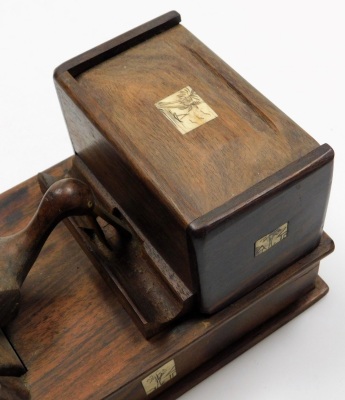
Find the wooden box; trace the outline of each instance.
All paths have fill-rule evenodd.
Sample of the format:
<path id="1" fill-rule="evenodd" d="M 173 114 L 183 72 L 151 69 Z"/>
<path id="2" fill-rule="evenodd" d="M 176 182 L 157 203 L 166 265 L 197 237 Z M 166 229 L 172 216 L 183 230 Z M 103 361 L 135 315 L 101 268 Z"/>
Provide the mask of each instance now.
<path id="1" fill-rule="evenodd" d="M 328 145 L 320 145 L 181 25 L 179 14 L 172 12 L 70 60 L 57 68 L 54 75 L 57 90 L 75 152 L 86 167 L 119 205 L 118 212 L 129 216 L 130 223 L 135 225 L 198 301 L 198 308 L 205 313 L 213 313 L 247 293 L 317 247 L 321 236 L 332 177 L 333 151 Z"/>
<path id="2" fill-rule="evenodd" d="M 334 152 L 327 144 L 320 145 L 179 24 L 180 15 L 171 12 L 69 61 L 55 70 L 55 83 L 75 153 L 72 157 L 0 196 L 1 241 L 4 250 L 0 263 L 5 281 L 1 306 L 8 304 L 8 294 L 16 300 L 15 309 L 22 294 L 22 305 L 15 319 L 4 318 L 0 331 L 0 398 L 13 398 L 32 399 L 111 399 L 115 400 L 174 399 L 306 309 L 327 293 L 328 288 L 318 275 L 320 260 L 334 250 L 334 243 L 322 230 L 331 184 Z M 6 279 L 23 268 L 27 274 L 39 251 L 38 240 L 26 228 L 11 236 L 7 233 L 31 225 L 46 238 L 53 227 L 46 228 L 42 204 L 46 215 L 55 224 L 63 218 L 73 237 L 59 224 L 20 291 L 8 284 Z M 56 203 L 52 199 L 66 181 L 62 177 L 79 178 L 78 185 L 86 191 L 72 191 L 69 186 Z M 58 179 L 56 192 L 48 190 L 33 219 L 28 223 L 42 195 Z M 113 297 L 94 265 L 117 295 Z M 72 199 L 73 211 L 63 206 Z M 76 197 L 85 207 L 75 208 Z"/>

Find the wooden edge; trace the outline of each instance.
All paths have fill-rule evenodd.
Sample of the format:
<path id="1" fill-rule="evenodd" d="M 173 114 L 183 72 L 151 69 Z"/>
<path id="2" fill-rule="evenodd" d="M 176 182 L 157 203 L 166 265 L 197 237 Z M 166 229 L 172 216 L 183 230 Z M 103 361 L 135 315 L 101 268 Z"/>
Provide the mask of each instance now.
<path id="1" fill-rule="evenodd" d="M 167 390 L 159 395 L 159 400 L 174 400 L 179 397 L 236 358 L 251 348 L 310 307 L 327 294 L 329 289 L 327 284 L 318 276 L 316 280 L 315 288 L 298 300 L 289 306 L 277 315 L 253 330 L 238 341 L 233 344 L 193 371 Z"/>
<path id="2" fill-rule="evenodd" d="M 180 14 L 175 11 L 170 11 L 170 12 L 143 24 L 127 32 L 73 58 L 57 67 L 54 72 L 54 79 L 59 81 L 60 76 L 67 71 L 74 77 L 75 77 L 96 65 L 142 42 L 177 25 L 181 22 Z"/>
<path id="3" fill-rule="evenodd" d="M 226 312 L 226 308 L 231 307 L 232 312 L 235 314 L 241 312 L 241 310 L 245 310 L 248 305 L 253 303 L 265 293 L 269 293 L 274 288 L 278 288 L 283 283 L 291 282 L 291 280 L 295 280 L 310 272 L 310 270 L 314 268 L 315 264 L 319 262 L 334 251 L 335 246 L 333 241 L 324 231 L 318 246 L 312 251 L 289 265 L 279 273 L 273 276 L 246 294 L 241 297 L 230 305 L 222 310 L 216 309 L 218 310 L 215 314 L 221 315 L 222 312 Z"/>
<path id="4" fill-rule="evenodd" d="M 264 201 L 268 197 L 276 194 L 291 184 L 301 179 L 323 166 L 332 161 L 334 157 L 334 150 L 327 144 L 323 144 L 304 156 L 298 160 L 293 162 L 274 174 L 268 177 L 242 193 L 215 209 L 191 222 L 188 228 L 188 232 L 191 237 L 204 237 L 210 231 L 217 227 L 226 220 L 234 217 L 241 213 L 245 213 L 249 208 L 254 207 L 260 202 Z"/>
<path id="5" fill-rule="evenodd" d="M 124 219 L 124 225 L 132 234 L 132 242 L 136 243 L 131 249 L 142 247 L 142 254 L 146 254 L 145 258 L 152 262 L 147 262 L 142 258 L 142 266 L 150 266 L 147 271 L 143 267 L 139 275 L 143 281 L 150 279 L 153 288 L 151 293 L 155 294 L 159 293 L 161 307 L 157 307 L 152 312 L 152 305 L 156 299 L 149 291 L 141 302 L 126 281 L 119 279 L 121 272 L 116 272 L 118 263 L 122 263 L 113 252 L 109 254 L 99 242 L 85 233 L 81 226 L 88 226 L 87 221 L 82 221 L 82 216 L 64 218 L 64 223 L 89 259 L 105 281 L 116 295 L 118 300 L 146 339 L 148 339 L 166 329 L 184 316 L 193 306 L 193 294 L 165 263 L 159 255 L 150 251 L 152 246 L 141 234 L 119 206 L 82 161 L 76 155 L 72 161 L 73 167 L 62 177 L 73 177 L 81 180 L 87 184 L 93 192 L 98 202 L 111 214 L 113 209 L 120 211 Z M 43 194 L 58 178 L 43 172 L 38 175 L 38 183 Z M 130 264 L 126 264 L 128 269 L 134 272 Z M 137 259 L 135 250 L 132 259 Z M 170 309 L 170 313 L 166 313 L 166 309 Z"/>
<path id="6" fill-rule="evenodd" d="M 0 399 L 5 400 L 30 400 L 31 396 L 29 391 L 22 379 L 14 377 L 6 377 L 0 376 Z"/>
<path id="7" fill-rule="evenodd" d="M 152 254 L 152 249 L 153 247 L 149 240 L 143 233 L 134 223 L 126 213 L 109 193 L 78 155 L 73 157 L 72 167 L 69 172 L 70 173 L 78 178 L 87 182 L 98 199 L 110 209 L 118 208 L 125 219 L 132 228 L 144 243 L 145 251 L 148 252 L 151 258 L 155 258 L 158 256 Z M 165 281 L 171 288 L 181 299 L 184 302 L 191 301 L 194 294 L 176 274 L 165 261 L 161 258 L 164 264 L 164 268 L 160 268 L 155 264 Z"/>
<path id="8" fill-rule="evenodd" d="M 26 369 L 19 358 L 12 346 L 3 332 L 0 328 L 0 376 L 19 376 L 23 375 L 26 371 Z"/>

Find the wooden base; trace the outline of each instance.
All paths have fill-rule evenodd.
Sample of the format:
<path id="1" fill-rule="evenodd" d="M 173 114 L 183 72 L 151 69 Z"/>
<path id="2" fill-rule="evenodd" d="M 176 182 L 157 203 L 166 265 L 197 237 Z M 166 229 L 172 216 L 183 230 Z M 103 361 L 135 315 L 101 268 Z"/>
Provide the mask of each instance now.
<path id="1" fill-rule="evenodd" d="M 327 292 L 327 287 L 318 276 L 319 261 L 333 250 L 333 242 L 325 233 L 319 245 L 315 250 L 236 302 L 212 316 L 190 315 L 173 327 L 148 340 L 144 338 L 120 304 L 63 224 L 61 224 L 52 234 L 24 284 L 21 308 L 17 317 L 6 329 L 7 336 L 27 369 L 27 373 L 23 377 L 31 393 L 32 400 L 57 399 L 124 399 L 139 400 L 149 398 L 174 399 L 255 344 L 313 304 Z M 0 235 L 9 234 L 26 225 L 42 196 L 35 177 L 4 194 L 0 198 Z M 147 396 L 142 382 L 162 377 L 157 370 L 173 360 L 177 371 L 164 376 L 165 383 Z M 47 171 L 52 175 L 59 176 L 70 167 L 70 159 Z"/>
<path id="2" fill-rule="evenodd" d="M 195 386 L 252 347 L 310 307 L 328 293 L 328 285 L 318 276 L 316 283 L 315 289 L 309 292 L 284 310 L 260 326 L 254 329 L 242 338 L 219 353 L 210 360 L 202 365 L 184 378 L 178 382 L 167 391 L 162 393 L 159 400 L 172 400 L 177 398 Z"/>

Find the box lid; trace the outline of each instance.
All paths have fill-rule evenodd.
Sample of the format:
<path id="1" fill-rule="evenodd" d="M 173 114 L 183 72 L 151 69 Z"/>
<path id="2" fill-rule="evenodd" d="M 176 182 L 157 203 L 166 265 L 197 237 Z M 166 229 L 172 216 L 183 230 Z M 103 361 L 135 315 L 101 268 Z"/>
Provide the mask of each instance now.
<path id="1" fill-rule="evenodd" d="M 187 225 L 195 219 L 216 208 L 317 147 L 318 143 L 256 90 L 181 25 L 177 25 L 93 66 L 74 77 L 90 98 L 94 107 L 93 112 L 101 125 L 105 118 L 108 124 L 104 134 L 125 156 L 130 167 L 138 171 L 144 171 L 148 184 L 161 193 L 166 203 L 176 214 L 182 224 Z M 177 125 L 198 125 L 204 118 L 206 122 L 183 134 Z"/>

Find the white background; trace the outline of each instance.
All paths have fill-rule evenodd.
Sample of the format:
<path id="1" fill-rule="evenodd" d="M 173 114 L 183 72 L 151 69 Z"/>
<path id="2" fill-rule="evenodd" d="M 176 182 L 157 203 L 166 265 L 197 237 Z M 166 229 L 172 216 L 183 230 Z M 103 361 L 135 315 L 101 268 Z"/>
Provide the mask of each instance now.
<path id="1" fill-rule="evenodd" d="M 300 316 L 183 396 L 185 400 L 199 399 L 268 400 L 345 399 L 345 288 L 343 224 L 344 220 L 344 204 L 345 122 L 345 19 L 344 4 L 341 0 L 313 1 L 200 1 L 114 1 L 62 0 L 51 2 L 41 0 L 21 1 L 0 0 L 0 193 L 69 156 L 73 153 L 54 89 L 52 78 L 53 69 L 62 62 L 134 27 L 173 9 L 181 13 L 183 24 L 267 97 L 321 143 L 327 142 L 336 150 L 334 182 L 325 229 L 336 242 L 336 252 L 322 262 L 321 274 L 332 290 L 325 298 Z"/>

